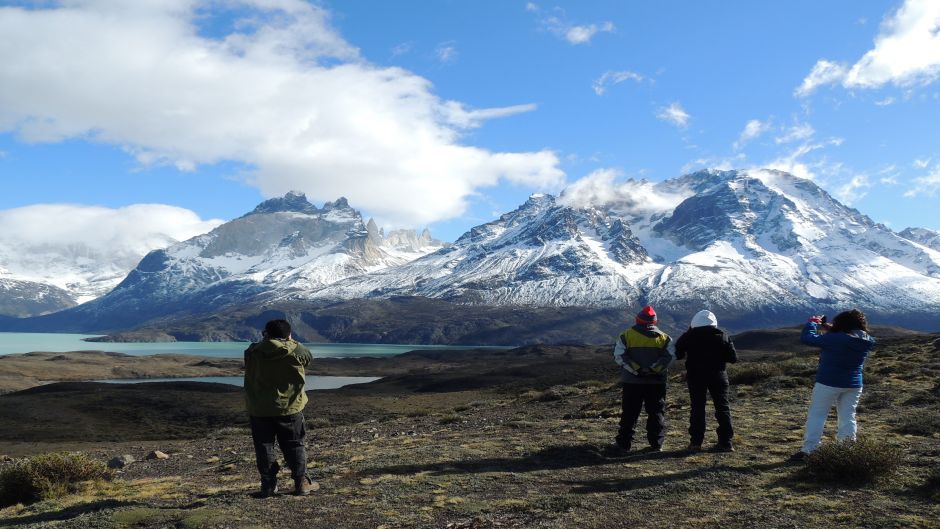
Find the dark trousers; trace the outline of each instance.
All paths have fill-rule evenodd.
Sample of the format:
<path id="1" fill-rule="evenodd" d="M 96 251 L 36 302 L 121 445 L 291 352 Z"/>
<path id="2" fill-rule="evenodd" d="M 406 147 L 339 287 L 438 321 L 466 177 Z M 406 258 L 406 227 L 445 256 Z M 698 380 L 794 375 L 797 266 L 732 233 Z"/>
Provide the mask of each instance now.
<path id="1" fill-rule="evenodd" d="M 631 445 L 641 409 L 645 408 L 647 415 L 646 429 L 649 446 L 656 447 L 662 446 L 665 436 L 665 408 L 666 384 L 637 384 L 623 383 L 622 410 L 619 432 L 617 438 L 621 444 Z"/>
<path id="2" fill-rule="evenodd" d="M 279 469 L 275 452 L 275 439 L 279 445 L 287 465 L 291 471 L 292 477 L 296 480 L 306 476 L 306 456 L 304 443 L 305 433 L 304 418 L 302 412 L 291 415 L 275 417 L 260 417 L 250 416 L 250 425 L 256 456 L 257 467 L 262 479 L 262 483 L 272 485 L 277 482 L 277 473 Z"/>
<path id="3" fill-rule="evenodd" d="M 706 394 L 710 394 L 715 408 L 715 418 L 718 424 L 717 432 L 719 444 L 729 444 L 733 436 L 733 431 L 728 394 L 729 390 L 729 382 L 727 372 L 723 371 L 713 371 L 711 372 L 687 372 L 687 379 L 690 398 L 690 422 L 689 431 L 691 444 L 699 445 L 703 444 L 706 428 Z"/>

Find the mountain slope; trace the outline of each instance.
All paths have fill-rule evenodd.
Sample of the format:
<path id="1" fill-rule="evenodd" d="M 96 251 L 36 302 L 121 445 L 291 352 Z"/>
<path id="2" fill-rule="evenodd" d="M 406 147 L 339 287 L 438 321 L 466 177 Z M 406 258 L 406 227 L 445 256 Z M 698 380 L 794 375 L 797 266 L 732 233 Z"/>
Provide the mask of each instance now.
<path id="1" fill-rule="evenodd" d="M 683 318 L 706 306 L 735 322 L 757 317 L 756 326 L 813 312 L 831 312 L 855 305 L 904 323 L 929 327 L 940 307 L 940 253 L 910 241 L 836 200 L 812 182 L 775 171 L 705 171 L 647 186 L 650 193 L 678 197 L 678 205 L 656 208 L 630 198 L 576 207 L 576 197 L 535 195 L 517 210 L 469 231 L 449 247 L 399 267 L 350 278 L 321 289 L 283 289 L 276 299 L 335 300 L 397 296 L 424 296 L 475 304 L 614 307 L 651 303 Z"/>
<path id="2" fill-rule="evenodd" d="M 940 232 L 924 228 L 907 228 L 900 232 L 899 235 L 909 240 L 916 242 L 934 250 L 940 251 Z"/>
<path id="3" fill-rule="evenodd" d="M 265 201 L 248 214 L 219 226 L 208 233 L 148 254 L 113 291 L 100 298 L 70 310 L 25 323 L 25 327 L 94 331 L 125 329 L 168 315 L 181 318 L 212 312 L 228 305 L 242 303 L 285 282 L 305 288 L 319 288 L 343 278 L 400 264 L 442 246 L 427 233 L 420 237 L 394 232 L 388 241 L 342 198 L 318 208 L 308 202 L 303 194 L 289 193 L 285 196 Z"/>

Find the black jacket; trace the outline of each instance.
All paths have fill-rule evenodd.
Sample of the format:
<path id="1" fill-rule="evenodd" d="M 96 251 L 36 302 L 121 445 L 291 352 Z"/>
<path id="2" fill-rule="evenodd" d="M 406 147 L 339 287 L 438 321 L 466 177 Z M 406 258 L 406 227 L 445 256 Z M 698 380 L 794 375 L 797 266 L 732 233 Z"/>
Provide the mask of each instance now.
<path id="1" fill-rule="evenodd" d="M 735 363 L 737 359 L 736 351 L 732 340 L 720 329 L 710 326 L 690 328 L 675 342 L 676 359 L 686 359 L 686 370 L 692 372 L 707 372 L 724 371 L 727 363 Z"/>

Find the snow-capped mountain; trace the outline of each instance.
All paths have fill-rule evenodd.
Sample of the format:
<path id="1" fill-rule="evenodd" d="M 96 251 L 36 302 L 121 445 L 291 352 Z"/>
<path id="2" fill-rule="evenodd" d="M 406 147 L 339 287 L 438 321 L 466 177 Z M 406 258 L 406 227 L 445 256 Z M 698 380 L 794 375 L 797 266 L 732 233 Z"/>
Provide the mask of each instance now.
<path id="1" fill-rule="evenodd" d="M 926 244 L 908 239 L 835 200 L 813 182 L 776 171 L 702 171 L 659 183 L 637 182 L 569 187 L 560 197 L 538 194 L 497 220 L 472 228 L 451 245 L 442 245 L 426 232 L 399 231 L 386 234 L 340 199 L 319 209 L 295 192 L 260 204 L 256 209 L 205 234 L 148 254 L 117 288 L 98 300 L 28 322 L 18 329 L 99 331 L 138 327 L 202 329 L 184 333 L 191 339 L 219 325 L 255 329 L 254 319 L 289 310 L 308 330 L 344 340 L 343 328 L 353 328 L 364 318 L 386 318 L 381 323 L 394 326 L 396 312 L 385 306 L 369 309 L 369 301 L 431 298 L 452 308 L 438 308 L 435 322 L 452 330 L 473 327 L 472 337 L 519 327 L 493 312 L 486 321 L 465 325 L 469 314 L 460 305 L 503 307 L 505 315 L 529 306 L 531 330 L 543 325 L 534 314 L 548 314 L 557 322 L 561 316 L 541 309 L 562 307 L 577 323 L 579 315 L 629 313 L 649 302 L 676 327 L 703 307 L 716 311 L 722 324 L 734 329 L 787 325 L 810 313 L 829 313 L 857 306 L 870 313 L 874 322 L 936 330 L 940 325 L 940 253 Z M 440 334 L 413 321 L 419 341 Z"/>
<path id="2" fill-rule="evenodd" d="M 69 292 L 47 284 L 16 279 L 12 278 L 5 274 L 0 273 L 0 315 L 20 317 L 45 314 L 64 309 L 76 305 L 75 301 Z"/>
<path id="3" fill-rule="evenodd" d="M 490 305 L 518 304 L 529 305 L 608 305 L 639 297 L 638 280 L 658 269 L 624 221 L 597 209 L 577 209 L 561 205 L 551 195 L 537 194 L 516 210 L 503 215 L 497 220 L 474 228 L 459 238 L 453 245 L 405 265 L 350 279 L 316 291 L 295 288 L 287 297 L 298 299 L 346 299 L 400 295 L 413 295 L 451 299 Z"/>
<path id="4" fill-rule="evenodd" d="M 469 231 L 451 246 L 399 267 L 342 280 L 322 289 L 282 288 L 290 299 L 344 299 L 414 295 L 485 304 L 514 304 L 536 306 L 628 306 L 646 302 L 683 316 L 706 306 L 737 318 L 759 315 L 766 319 L 818 311 L 833 311 L 852 306 L 898 316 L 898 321 L 929 321 L 940 309 L 940 252 L 910 241 L 837 201 L 811 181 L 774 171 L 705 171 L 655 184 L 633 182 L 634 194 L 607 193 L 607 201 L 579 201 L 579 197 L 535 195 L 517 210 Z"/>
<path id="5" fill-rule="evenodd" d="M 168 246 L 178 241 L 166 235 L 155 233 L 150 235 L 144 240 L 137 240 L 131 245 L 114 245 L 105 250 L 78 242 L 55 244 L 37 244 L 21 243 L 10 245 L 0 241 L 0 279 L 10 285 L 17 284 L 23 288 L 0 288 L 0 313 L 11 315 L 31 315 L 61 310 L 103 295 L 115 287 L 149 250 Z"/>
<path id="6" fill-rule="evenodd" d="M 442 243 L 431 238 L 427 231 L 419 237 L 402 230 L 383 235 L 373 222 L 365 223 L 344 197 L 318 208 L 309 202 L 303 194 L 291 192 L 284 196 L 265 201 L 248 214 L 223 224 L 210 232 L 147 254 L 116 288 L 101 298 L 56 315 L 56 320 L 78 322 L 77 327 L 91 329 L 117 329 L 166 315 L 181 315 L 208 312 L 228 304 L 243 302 L 263 292 L 276 291 L 284 284 L 307 290 L 315 290 L 347 277 L 364 274 L 401 264 L 442 247 Z"/>
<path id="7" fill-rule="evenodd" d="M 934 230 L 923 228 L 907 228 L 898 234 L 907 239 L 924 245 L 936 251 L 940 251 L 940 232 Z"/>

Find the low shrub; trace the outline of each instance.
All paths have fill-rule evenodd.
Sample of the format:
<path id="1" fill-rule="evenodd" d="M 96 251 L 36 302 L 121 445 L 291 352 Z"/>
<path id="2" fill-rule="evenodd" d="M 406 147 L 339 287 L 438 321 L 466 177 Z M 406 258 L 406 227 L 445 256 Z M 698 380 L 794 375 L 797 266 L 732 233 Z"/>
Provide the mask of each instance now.
<path id="1" fill-rule="evenodd" d="M 940 466 L 935 466 L 928 475 L 924 487 L 928 494 L 930 494 L 933 498 L 940 499 Z"/>
<path id="2" fill-rule="evenodd" d="M 750 363 L 752 364 L 734 365 L 729 367 L 729 382 L 734 385 L 752 385 L 763 380 L 776 376 L 783 375 L 783 369 L 779 364 L 763 363 Z"/>
<path id="3" fill-rule="evenodd" d="M 862 395 L 861 400 L 858 406 L 858 411 L 863 412 L 869 410 L 877 410 L 891 407 L 894 403 L 895 392 L 886 390 L 869 390 L 866 388 Z"/>
<path id="4" fill-rule="evenodd" d="M 810 387 L 812 380 L 801 377 L 797 377 L 785 375 L 775 375 L 764 380 L 757 384 L 757 393 L 761 395 L 769 395 L 775 393 L 783 389 L 790 389 L 804 387 Z"/>
<path id="5" fill-rule="evenodd" d="M 442 416 L 439 420 L 439 424 L 443 425 L 457 423 L 461 421 L 461 417 L 455 414 L 450 414 Z"/>
<path id="6" fill-rule="evenodd" d="M 78 482 L 100 479 L 110 479 L 112 473 L 103 462 L 93 460 L 80 453 L 52 453 L 35 456 L 0 470 L 0 506 L 7 506 L 19 503 L 29 504 L 40 500 L 56 498 L 76 491 Z"/>
<path id="7" fill-rule="evenodd" d="M 810 481 L 829 482 L 852 485 L 868 484 L 891 475 L 897 471 L 902 463 L 903 455 L 900 449 L 885 442 L 866 438 L 862 438 L 856 441 L 847 440 L 824 444 L 807 457 L 803 473 Z"/>
<path id="8" fill-rule="evenodd" d="M 931 436 L 940 430 L 940 411 L 931 410 L 905 414 L 900 417 L 895 424 L 895 429 L 898 433 L 925 436 Z"/>
<path id="9" fill-rule="evenodd" d="M 308 419 L 304 422 L 307 429 L 311 429 L 326 428 L 331 426 L 331 421 L 324 417 L 318 417 L 314 418 Z"/>

